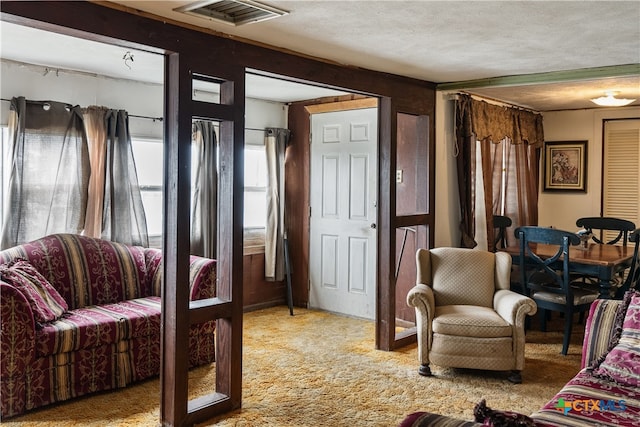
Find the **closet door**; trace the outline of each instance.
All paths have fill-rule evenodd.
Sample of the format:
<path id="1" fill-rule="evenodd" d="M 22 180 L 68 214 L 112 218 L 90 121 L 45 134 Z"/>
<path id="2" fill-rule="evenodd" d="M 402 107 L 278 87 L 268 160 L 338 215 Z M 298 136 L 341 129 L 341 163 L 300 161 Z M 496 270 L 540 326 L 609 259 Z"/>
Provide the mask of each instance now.
<path id="1" fill-rule="evenodd" d="M 623 218 L 634 222 L 640 228 L 640 120 L 633 120 L 611 120 L 604 123 L 602 215 Z"/>

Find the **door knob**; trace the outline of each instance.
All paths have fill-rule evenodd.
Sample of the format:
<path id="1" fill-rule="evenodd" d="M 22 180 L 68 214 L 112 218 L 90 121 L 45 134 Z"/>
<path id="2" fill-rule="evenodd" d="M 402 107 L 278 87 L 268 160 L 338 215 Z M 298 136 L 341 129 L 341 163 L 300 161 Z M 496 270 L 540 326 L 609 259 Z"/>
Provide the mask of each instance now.
<path id="1" fill-rule="evenodd" d="M 370 228 L 375 229 L 376 229 L 377 225 L 376 227 L 376 223 L 371 223 L 370 226 Z"/>

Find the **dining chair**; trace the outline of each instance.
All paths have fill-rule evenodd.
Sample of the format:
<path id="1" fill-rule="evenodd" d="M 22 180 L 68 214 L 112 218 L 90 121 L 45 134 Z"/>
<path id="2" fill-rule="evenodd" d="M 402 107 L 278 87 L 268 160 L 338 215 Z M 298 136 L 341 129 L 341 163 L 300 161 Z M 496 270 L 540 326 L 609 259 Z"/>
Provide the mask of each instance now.
<path id="1" fill-rule="evenodd" d="M 614 217 L 585 217 L 577 219 L 575 226 L 582 227 L 592 234 L 592 240 L 599 244 L 617 244 L 619 241 L 623 246 L 627 245 L 629 233 L 634 231 L 636 227 L 632 221 Z M 606 231 L 613 232 L 612 236 L 606 237 Z M 598 233 L 593 231 L 595 230 L 600 232 Z"/>
<path id="2" fill-rule="evenodd" d="M 547 310 L 556 311 L 564 314 L 564 332 L 562 354 L 566 356 L 571 336 L 574 314 L 588 311 L 592 302 L 600 296 L 597 290 L 577 288 L 571 285 L 570 274 L 570 256 L 569 247 L 580 244 L 580 238 L 575 233 L 563 230 L 536 226 L 520 226 L 515 231 L 515 235 L 519 240 L 520 253 L 519 260 L 521 281 L 527 295 L 534 300 L 540 310 L 541 330 L 546 331 Z M 557 250 L 553 256 L 542 259 L 536 252 L 536 244 L 545 244 L 557 246 Z"/>
<path id="3" fill-rule="evenodd" d="M 631 289 L 640 289 L 640 227 L 631 233 L 628 238 L 629 242 L 633 242 L 635 245 L 630 267 L 627 271 L 625 280 L 621 286 L 616 291 L 614 297 L 616 299 L 622 299 L 627 291 Z"/>
<path id="4" fill-rule="evenodd" d="M 496 230 L 494 242 L 494 246 L 495 250 L 501 248 L 503 249 L 507 247 L 507 234 L 506 229 L 512 225 L 512 220 L 507 216 L 497 215 L 493 215 L 493 225 L 495 230 Z"/>
<path id="5" fill-rule="evenodd" d="M 598 244 L 606 244 L 611 245 L 620 244 L 625 247 L 629 241 L 629 233 L 633 232 L 636 227 L 634 222 L 620 218 L 612 217 L 581 217 L 576 222 L 576 226 L 584 228 L 587 232 L 591 234 L 591 240 Z M 598 279 L 591 276 L 583 275 L 572 275 L 572 281 L 581 286 L 595 288 L 599 287 Z M 615 290 L 620 289 L 624 281 L 624 272 L 620 272 L 612 281 L 611 288 Z"/>

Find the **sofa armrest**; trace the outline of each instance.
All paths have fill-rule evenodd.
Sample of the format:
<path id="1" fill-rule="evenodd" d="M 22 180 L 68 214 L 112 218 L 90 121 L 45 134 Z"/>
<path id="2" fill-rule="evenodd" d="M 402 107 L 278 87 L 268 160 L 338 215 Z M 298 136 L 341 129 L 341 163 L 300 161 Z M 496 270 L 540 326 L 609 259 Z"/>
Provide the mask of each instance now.
<path id="1" fill-rule="evenodd" d="M 217 260 L 191 255 L 189 269 L 189 288 L 190 286 L 189 298 L 191 301 L 195 300 L 212 298 L 216 297 L 217 270 Z M 161 295 L 163 269 L 162 262 L 162 251 L 152 248 L 145 248 L 145 256 L 149 282 L 148 284 L 150 295 L 159 296 Z"/>
<path id="2" fill-rule="evenodd" d="M 36 325 L 31 308 L 27 300 L 19 290 L 4 282 L 0 281 L 0 352 L 2 359 L 0 366 L 1 380 L 0 400 L 1 406 L 1 417 L 10 416 L 24 412 L 26 403 L 26 377 L 35 357 L 35 331 Z"/>
<path id="3" fill-rule="evenodd" d="M 190 258 L 189 279 L 190 285 L 190 300 L 196 300 L 212 298 L 216 297 L 217 271 L 217 264 L 216 260 L 192 255 Z"/>
<path id="4" fill-rule="evenodd" d="M 622 304 L 622 300 L 598 299 L 592 303 L 588 317 L 585 326 L 585 333 L 583 343 L 581 368 L 588 367 L 607 353 L 609 349 L 611 339 L 615 332 L 616 316 Z"/>

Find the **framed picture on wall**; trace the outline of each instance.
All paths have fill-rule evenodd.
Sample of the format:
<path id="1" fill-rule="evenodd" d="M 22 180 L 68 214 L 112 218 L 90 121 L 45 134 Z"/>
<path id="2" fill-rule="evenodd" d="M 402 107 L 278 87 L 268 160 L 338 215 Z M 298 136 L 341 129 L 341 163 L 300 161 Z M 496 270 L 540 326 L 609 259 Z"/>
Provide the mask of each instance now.
<path id="1" fill-rule="evenodd" d="M 586 192 L 587 160 L 587 141 L 550 141 L 544 143 L 544 191 L 567 191 Z"/>

